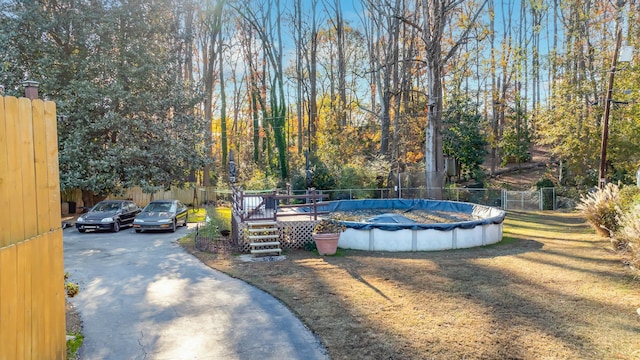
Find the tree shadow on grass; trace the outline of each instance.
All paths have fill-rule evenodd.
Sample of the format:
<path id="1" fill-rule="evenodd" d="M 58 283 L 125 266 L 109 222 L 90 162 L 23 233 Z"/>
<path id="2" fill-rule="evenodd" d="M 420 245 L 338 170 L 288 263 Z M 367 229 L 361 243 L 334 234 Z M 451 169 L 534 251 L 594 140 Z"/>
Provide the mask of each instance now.
<path id="1" fill-rule="evenodd" d="M 554 356 L 560 358 L 591 358 L 601 355 L 602 344 L 598 337 L 590 336 L 594 318 L 618 324 L 616 331 L 621 331 L 627 340 L 639 328 L 624 316 L 618 317 L 629 309 L 572 289 L 583 285 L 580 278 L 594 279 L 599 287 L 619 283 L 620 273 L 610 269 L 615 266 L 615 259 L 607 258 L 599 247 L 577 247 L 582 253 L 575 250 L 576 243 L 595 241 L 569 238 L 555 238 L 537 233 L 536 240 L 513 236 L 501 243 L 486 247 L 436 252 L 404 253 L 372 252 L 345 250 L 345 259 L 325 261 L 343 270 L 383 298 L 382 303 L 402 303 L 402 298 L 412 296 L 430 304 L 415 304 L 410 314 L 435 318 L 436 324 L 425 324 L 426 327 L 439 326 L 445 328 L 430 347 L 434 352 L 447 351 L 453 357 L 464 356 L 498 358 L 525 358 Z M 466 334 L 470 339 L 451 341 L 455 331 L 445 335 L 448 327 L 456 328 L 456 323 L 475 322 L 482 324 L 475 333 L 462 328 L 455 329 L 461 334 Z M 574 228 L 563 227 L 562 216 L 549 216 L 543 218 L 552 222 L 550 231 L 570 233 Z M 355 318 L 366 319 L 368 315 L 356 307 L 345 305 Z M 520 221 L 534 221 L 528 214 L 518 214 Z M 580 231 L 585 223 L 570 218 L 569 222 L 581 223 Z M 553 245 L 545 244 L 546 240 L 553 241 Z M 395 285 L 391 289 L 384 281 Z M 394 287 L 403 289 L 395 293 Z M 442 320 L 448 318 L 459 320 Z"/>

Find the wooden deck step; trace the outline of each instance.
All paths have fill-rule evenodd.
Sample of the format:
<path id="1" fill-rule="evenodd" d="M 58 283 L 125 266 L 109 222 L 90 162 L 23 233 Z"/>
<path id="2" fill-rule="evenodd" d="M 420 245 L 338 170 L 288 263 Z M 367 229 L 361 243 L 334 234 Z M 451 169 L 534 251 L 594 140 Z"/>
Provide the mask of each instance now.
<path id="1" fill-rule="evenodd" d="M 269 235 L 251 235 L 247 237 L 251 240 L 261 240 L 274 239 L 278 239 L 280 235 L 276 234 L 271 234 Z"/>
<path id="2" fill-rule="evenodd" d="M 246 223 L 248 227 L 259 226 L 273 226 L 273 227 L 277 226 L 278 223 L 274 221 L 250 221 Z"/>
<path id="3" fill-rule="evenodd" d="M 254 249 L 250 250 L 251 252 L 251 254 L 263 254 L 272 253 L 276 253 L 280 254 L 282 250 L 279 248 L 274 248 L 272 249 Z"/>
<path id="4" fill-rule="evenodd" d="M 272 241 L 274 242 L 262 242 L 250 243 L 250 246 L 253 247 L 258 247 L 275 246 L 279 246 L 281 242 L 277 241 Z"/>
<path id="5" fill-rule="evenodd" d="M 250 233 L 271 232 L 278 231 L 278 228 L 250 228 L 246 230 Z"/>
<path id="6" fill-rule="evenodd" d="M 247 238 L 250 242 L 250 253 L 255 256 L 263 254 L 281 254 L 282 250 L 280 247 L 281 243 L 278 240 L 280 236 L 278 233 L 278 223 L 274 221 L 251 221 L 246 223 Z"/>

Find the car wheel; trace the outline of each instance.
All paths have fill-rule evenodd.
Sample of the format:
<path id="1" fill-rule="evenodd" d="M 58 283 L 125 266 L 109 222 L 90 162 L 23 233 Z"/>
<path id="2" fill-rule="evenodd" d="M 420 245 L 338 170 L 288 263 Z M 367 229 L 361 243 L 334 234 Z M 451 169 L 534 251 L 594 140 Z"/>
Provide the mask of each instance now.
<path id="1" fill-rule="evenodd" d="M 85 233 L 86 230 L 84 229 L 79 229 L 77 230 L 81 233 Z"/>
<path id="2" fill-rule="evenodd" d="M 137 233 L 139 233 L 143 230 L 139 229 L 135 229 L 136 234 Z"/>
<path id="3" fill-rule="evenodd" d="M 171 232 L 175 232 L 177 227 L 177 220 L 173 219 L 175 220 L 172 222 Z"/>
<path id="4" fill-rule="evenodd" d="M 117 219 L 113 224 L 112 227 L 112 231 L 115 232 L 119 232 L 120 228 L 120 223 Z"/>

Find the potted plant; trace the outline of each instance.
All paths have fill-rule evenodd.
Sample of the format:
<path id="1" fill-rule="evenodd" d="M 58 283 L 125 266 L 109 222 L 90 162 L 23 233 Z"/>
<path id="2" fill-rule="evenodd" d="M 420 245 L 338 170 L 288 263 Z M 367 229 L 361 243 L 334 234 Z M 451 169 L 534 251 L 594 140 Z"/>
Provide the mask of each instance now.
<path id="1" fill-rule="evenodd" d="M 316 245 L 319 255 L 334 255 L 337 250 L 340 233 L 346 230 L 346 226 L 338 220 L 332 219 L 323 219 L 315 225 L 312 236 Z"/>

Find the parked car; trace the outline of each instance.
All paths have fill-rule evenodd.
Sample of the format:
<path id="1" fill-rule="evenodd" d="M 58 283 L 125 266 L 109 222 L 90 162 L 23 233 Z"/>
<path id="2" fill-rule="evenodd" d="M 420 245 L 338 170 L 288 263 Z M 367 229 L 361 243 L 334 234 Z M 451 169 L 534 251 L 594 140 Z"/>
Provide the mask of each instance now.
<path id="1" fill-rule="evenodd" d="M 170 230 L 175 233 L 178 224 L 186 227 L 188 220 L 188 208 L 178 200 L 154 200 L 147 205 L 134 219 L 133 226 L 136 232 L 140 232 L 146 230 Z"/>
<path id="2" fill-rule="evenodd" d="M 83 233 L 87 230 L 110 230 L 117 233 L 123 226 L 131 226 L 135 217 L 141 210 L 133 201 L 127 200 L 108 200 L 99 202 L 86 213 L 81 215 L 76 221 L 75 225 L 79 232 Z"/>

